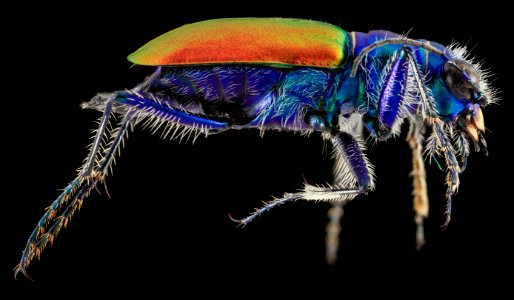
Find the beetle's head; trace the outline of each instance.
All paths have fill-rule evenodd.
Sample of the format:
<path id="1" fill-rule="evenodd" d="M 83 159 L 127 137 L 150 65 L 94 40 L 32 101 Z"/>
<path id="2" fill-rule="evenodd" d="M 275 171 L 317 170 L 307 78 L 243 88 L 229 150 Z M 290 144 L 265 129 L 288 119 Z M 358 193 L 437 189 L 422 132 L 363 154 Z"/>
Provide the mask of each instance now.
<path id="1" fill-rule="evenodd" d="M 482 109 L 488 105 L 497 101 L 495 91 L 489 87 L 487 81 L 488 73 L 482 70 L 480 64 L 473 63 L 472 60 L 466 58 L 466 52 L 465 48 L 455 47 L 449 47 L 446 53 L 446 60 L 441 64 L 439 73 L 440 79 L 435 82 L 433 90 L 434 97 L 439 115 L 443 117 L 448 121 L 454 123 L 457 130 L 464 131 L 467 135 L 474 143 L 477 149 L 479 144 L 482 144 L 482 150 L 487 154 L 487 149 L 483 135 L 485 131 L 484 115 Z"/>
<path id="2" fill-rule="evenodd" d="M 482 108 L 488 104 L 489 100 L 484 92 L 480 88 L 481 79 L 479 73 L 472 64 L 462 60 L 457 59 L 455 60 L 449 60 L 444 63 L 441 72 L 442 78 L 446 87 L 453 97 L 458 99 L 465 104 L 463 109 L 455 118 L 456 123 L 463 129 L 474 142 L 479 142 L 481 134 L 485 133 L 485 126 Z"/>

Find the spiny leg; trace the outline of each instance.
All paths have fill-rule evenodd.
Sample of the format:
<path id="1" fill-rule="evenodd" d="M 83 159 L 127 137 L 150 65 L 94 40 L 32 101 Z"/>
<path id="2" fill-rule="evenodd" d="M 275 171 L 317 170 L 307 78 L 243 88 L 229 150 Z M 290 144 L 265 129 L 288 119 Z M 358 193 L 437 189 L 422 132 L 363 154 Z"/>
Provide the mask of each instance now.
<path id="1" fill-rule="evenodd" d="M 465 171 L 467 164 L 468 158 L 470 154 L 470 150 L 469 143 L 466 136 L 464 132 L 458 132 L 455 138 L 455 148 L 460 158 L 461 166 L 460 164 L 461 173 Z M 476 148 L 476 144 L 474 149 L 479 150 L 477 149 Z"/>
<path id="2" fill-rule="evenodd" d="M 52 242 L 55 236 L 60 230 L 64 226 L 68 223 L 69 219 L 81 205 L 84 198 L 86 198 L 98 182 L 103 182 L 104 178 L 108 175 L 117 152 L 119 153 L 125 137 L 130 127 L 145 117 L 151 120 L 150 125 L 156 127 L 165 122 L 171 123 L 171 128 L 177 128 L 180 126 L 187 131 L 188 126 L 193 129 L 206 131 L 210 129 L 218 130 L 227 128 L 229 124 L 209 120 L 161 105 L 156 99 L 145 99 L 138 92 L 141 86 L 145 86 L 145 82 L 155 77 L 158 72 L 156 72 L 144 82 L 128 92 L 120 92 L 111 94 L 108 98 L 124 104 L 128 107 L 124 112 L 124 117 L 117 128 L 111 132 L 110 141 L 107 148 L 103 151 L 101 159 L 97 159 L 98 163 L 91 173 L 92 174 L 77 193 L 74 200 L 45 235 L 40 238 L 37 247 L 42 247 L 36 251 L 38 256 L 48 241 Z M 127 100 L 126 96 L 142 106 L 134 105 L 129 105 L 134 103 L 123 101 Z M 137 117 L 138 121 L 134 121 Z"/>
<path id="3" fill-rule="evenodd" d="M 52 204 L 40 220 L 28 240 L 19 264 L 15 268 L 15 277 L 20 272 L 30 279 L 26 270 L 33 258 L 38 257 L 48 242 L 52 243 L 56 235 L 67 223 L 76 210 L 80 208 L 82 202 L 96 186 L 97 182 L 102 182 L 107 174 L 116 153 L 123 142 L 123 138 L 130 126 L 144 119 L 156 129 L 166 122 L 165 136 L 174 128 L 173 136 L 177 133 L 178 129 L 182 129 L 178 136 L 182 138 L 191 134 L 208 133 L 212 130 L 217 131 L 228 129 L 230 125 L 224 122 L 207 119 L 160 103 L 159 99 L 150 94 L 150 98 L 143 97 L 141 93 L 145 94 L 152 81 L 160 75 L 160 67 L 155 72 L 132 90 L 107 94 L 99 94 L 90 101 L 83 104 L 81 108 L 93 108 L 103 111 L 103 115 L 88 156 L 85 163 L 79 170 L 79 175 L 65 188 L 63 192 Z M 114 109 L 112 102 L 116 102 L 116 112 L 125 116 L 117 129 L 111 132 L 110 143 L 106 150 L 102 152 L 103 157 L 99 158 L 105 136 L 110 115 Z M 44 231 L 49 222 L 56 217 L 63 204 L 67 203 L 69 199 L 74 199 L 45 234 Z"/>
<path id="4" fill-rule="evenodd" d="M 103 152 L 103 157 L 97 167 L 94 168 L 91 178 L 88 180 L 88 184 L 83 186 L 77 194 L 74 200 L 50 229 L 47 235 L 51 237 L 49 241 L 53 240 L 56 235 L 63 226 L 65 227 L 77 209 L 79 209 L 83 201 L 96 186 L 98 182 L 102 182 L 108 173 L 117 151 L 119 154 L 120 147 L 131 125 L 135 114 L 133 111 L 129 110 L 125 115 L 119 126 L 115 130 L 111 132 L 111 136 L 109 146 Z M 45 246 L 42 236 L 37 246 L 44 248 Z"/>
<path id="5" fill-rule="evenodd" d="M 38 241 L 45 231 L 46 227 L 50 221 L 54 219 L 64 204 L 65 204 L 77 194 L 77 191 L 82 194 L 82 189 L 91 182 L 93 173 L 93 168 L 96 163 L 98 154 L 109 120 L 112 110 L 112 98 L 106 101 L 105 107 L 94 139 L 84 165 L 79 170 L 79 174 L 63 191 L 51 205 L 47 208 L 45 213 L 39 221 L 36 227 L 31 234 L 28 239 L 19 264 L 15 268 L 15 278 L 19 272 L 31 279 L 26 270 L 35 255 L 39 256 L 46 243 L 43 243 L 43 247 L 38 247 Z M 51 242 L 53 238 L 47 240 Z"/>
<path id="6" fill-rule="evenodd" d="M 34 257 L 39 258 L 41 253 L 50 241 L 50 245 L 63 227 L 66 227 L 73 214 L 80 208 L 84 200 L 96 186 L 98 182 L 102 182 L 105 177 L 112 162 L 116 151 L 119 147 L 124 135 L 125 135 L 135 114 L 129 110 L 117 129 L 111 132 L 111 141 L 108 148 L 104 151 L 102 159 L 86 160 L 88 162 L 95 162 L 97 166 L 84 173 L 84 170 L 88 170 L 88 164 L 84 167 L 78 176 L 53 203 L 39 222 L 38 226 L 30 237 L 19 264 L 15 269 L 15 277 L 20 272 L 30 279 L 26 271 L 27 268 Z M 56 218 L 53 224 L 45 234 L 44 229 L 51 219 L 57 215 L 58 209 L 65 202 L 70 199 L 73 199 L 61 215 Z M 96 147 L 95 154 L 96 158 L 99 154 L 100 147 Z M 104 130 L 99 130 L 97 134 L 104 134 Z"/>
<path id="7" fill-rule="evenodd" d="M 166 122 L 169 124 L 168 131 L 174 128 L 176 133 L 178 128 L 183 130 L 179 137 L 184 137 L 184 132 L 189 133 L 195 130 L 199 133 L 206 133 L 210 130 L 223 130 L 228 128 L 228 123 L 210 120 L 162 105 L 155 99 L 147 99 L 141 96 L 137 88 L 130 91 L 114 93 L 107 96 L 100 95 L 94 98 L 94 104 L 85 104 L 85 107 L 92 107 L 103 97 L 107 104 L 88 157 L 85 164 L 80 170 L 79 175 L 52 204 L 40 221 L 30 237 L 19 264 L 15 269 L 15 276 L 20 272 L 29 278 L 26 269 L 35 256 L 39 257 L 48 242 L 52 243 L 55 237 L 64 225 L 65 228 L 71 217 L 81 205 L 83 201 L 96 186 L 98 182 L 102 182 L 107 174 L 129 128 L 134 124 L 133 120 L 138 116 L 138 121 L 145 118 L 149 119 L 152 126 L 159 126 Z M 122 110 L 125 115 L 118 128 L 111 132 L 109 146 L 103 151 L 101 159 L 98 157 L 112 108 L 112 101 L 123 103 L 127 106 Z M 45 234 L 44 230 L 49 221 L 53 219 L 62 205 L 73 197 L 73 200 Z M 153 74 L 150 78 L 156 77 Z"/>
<path id="8" fill-rule="evenodd" d="M 457 193 L 460 182 L 459 175 L 462 171 L 458 163 L 456 156 L 456 152 L 444 128 L 444 123 L 441 119 L 437 118 L 437 112 L 433 98 L 430 95 L 424 83 L 416 60 L 410 51 L 408 51 L 409 62 L 417 88 L 419 92 L 421 114 L 426 124 L 430 125 L 432 129 L 432 133 L 428 140 L 427 152 L 432 156 L 442 151 L 445 158 L 447 170 L 446 183 L 447 187 L 446 197 L 447 201 L 445 211 L 446 219 L 442 227 L 446 228 L 449 223 L 451 218 L 452 196 Z M 464 153 L 464 159 L 468 155 Z"/>
<path id="9" fill-rule="evenodd" d="M 382 134 L 379 138 L 383 137 L 388 138 L 392 135 L 397 135 L 400 131 L 400 126 L 406 117 L 411 121 L 410 128 L 407 138 L 412 154 L 413 170 L 410 175 L 413 179 L 414 212 L 416 213 L 415 222 L 417 226 L 416 243 L 418 250 L 425 242 L 424 236 L 423 221 L 428 215 L 428 199 L 426 185 L 426 176 L 422 154 L 422 146 L 424 130 L 423 117 L 417 115 L 426 110 L 425 100 L 421 96 L 421 103 L 416 88 L 420 89 L 417 85 L 421 83 L 421 90 L 424 88 L 423 81 L 419 77 L 419 73 L 414 67 L 415 63 L 410 48 L 404 47 L 396 54 L 384 68 L 381 77 L 381 84 L 379 87 L 380 92 L 377 97 L 378 107 L 378 123 Z M 414 114 L 416 107 L 418 112 Z"/>
<path id="10" fill-rule="evenodd" d="M 328 187 L 314 186 L 306 184 L 301 192 L 291 193 L 286 193 L 280 198 L 276 198 L 271 201 L 265 202 L 263 206 L 257 209 L 250 215 L 242 219 L 234 219 L 229 215 L 231 220 L 242 225 L 245 225 L 249 223 L 259 216 L 275 207 L 279 206 L 285 203 L 299 200 L 322 201 L 327 202 L 348 200 L 359 194 L 367 192 L 365 188 L 338 189 L 329 185 Z"/>
<path id="11" fill-rule="evenodd" d="M 246 225 L 265 212 L 284 203 L 299 200 L 334 202 L 343 202 L 353 199 L 356 195 L 367 192 L 373 187 L 373 180 L 372 171 L 368 162 L 361 150 L 362 145 L 350 134 L 342 132 L 326 133 L 326 138 L 330 139 L 334 147 L 334 156 L 342 156 L 339 163 L 335 168 L 340 175 L 341 181 L 334 185 L 320 186 L 305 185 L 302 191 L 294 193 L 287 193 L 282 197 L 268 202 L 247 217 L 239 220 L 230 218 L 239 224 Z"/>
<path id="12" fill-rule="evenodd" d="M 429 209 L 426 178 L 426 174 L 424 162 L 422 155 L 423 151 L 423 142 L 424 126 L 421 120 L 411 120 L 407 141 L 412 152 L 412 162 L 413 168 L 410 175 L 413 179 L 413 189 L 412 193 L 413 199 L 413 205 L 415 213 L 415 222 L 417 226 L 416 235 L 416 248 L 419 250 L 425 243 L 424 228 L 423 224 L 425 219 L 428 217 Z"/>
<path id="13" fill-rule="evenodd" d="M 424 79 L 421 73 L 418 65 L 416 59 L 410 50 L 411 49 L 406 49 L 406 53 L 408 57 L 409 67 L 411 72 L 414 79 L 414 83 L 417 89 L 419 97 L 419 102 L 418 111 L 421 115 L 424 121 L 426 122 L 428 118 L 437 118 L 437 111 L 434 99 L 431 96 L 425 84 Z"/>
<path id="14" fill-rule="evenodd" d="M 178 108 L 172 107 L 167 103 L 162 101 L 157 97 L 151 94 L 142 94 L 132 91 L 116 93 L 115 101 L 134 109 L 138 112 L 137 123 L 146 118 L 144 126 L 150 126 L 153 133 L 157 132 L 165 123 L 166 125 L 162 134 L 165 139 L 169 134 L 171 139 L 178 137 L 181 139 L 193 132 L 195 135 L 194 140 L 200 134 L 208 134 L 214 132 L 218 132 L 226 130 L 230 128 L 229 122 L 210 119 L 200 115 L 189 113 Z"/>
<path id="15" fill-rule="evenodd" d="M 326 227 L 325 248 L 326 252 L 325 257 L 326 262 L 330 265 L 334 265 L 337 261 L 337 257 L 340 246 L 341 220 L 344 214 L 344 205 L 348 202 L 344 201 L 332 202 L 332 206 L 328 211 L 328 217 L 329 221 Z M 343 186 L 355 186 L 356 182 L 351 168 L 348 163 L 347 157 L 345 153 L 341 153 L 341 147 L 335 147 L 333 153 L 333 158 L 334 162 L 333 169 L 333 176 L 332 180 L 333 184 Z M 347 118 L 340 120 L 340 125 L 345 132 L 351 132 L 351 134 L 356 140 L 359 147 L 363 149 L 362 134 L 363 127 L 362 118 L 359 114 L 355 114 Z M 370 189 L 373 189 L 373 183 L 371 180 Z M 371 168 L 371 167 L 367 161 L 364 162 Z M 371 174 L 372 169 L 367 173 Z"/>
<path id="16" fill-rule="evenodd" d="M 48 242 L 52 243 L 56 236 L 63 227 L 66 227 L 71 218 L 74 214 L 81 206 L 84 200 L 96 186 L 98 182 L 102 182 L 107 174 L 110 167 L 115 157 L 116 151 L 120 149 L 120 145 L 130 126 L 131 122 L 135 115 L 133 111 L 129 110 L 124 117 L 118 128 L 111 133 L 111 141 L 108 148 L 104 151 L 102 160 L 98 166 L 94 168 L 90 177 L 84 185 L 78 191 L 72 202 L 68 206 L 64 212 L 57 218 L 55 222 L 45 234 L 40 236 L 35 248 L 37 258 L 46 246 Z"/>
<path id="17" fill-rule="evenodd" d="M 447 171 L 446 181 L 447 189 L 446 196 L 447 200 L 445 212 L 446 218 L 445 223 L 442 225 L 443 229 L 447 227 L 451 219 L 452 200 L 452 196 L 457 193 L 460 183 L 459 174 L 461 171 L 456 155 L 456 153 L 444 128 L 444 123 L 439 119 L 431 119 L 430 122 L 433 131 L 432 135 L 436 142 L 439 151 L 442 152 L 445 158 Z"/>

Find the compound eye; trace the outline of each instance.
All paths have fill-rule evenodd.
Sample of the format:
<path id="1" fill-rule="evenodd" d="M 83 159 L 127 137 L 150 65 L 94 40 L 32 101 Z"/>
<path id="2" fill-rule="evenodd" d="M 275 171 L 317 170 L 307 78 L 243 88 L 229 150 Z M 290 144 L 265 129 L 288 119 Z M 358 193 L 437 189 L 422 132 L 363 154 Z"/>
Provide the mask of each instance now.
<path id="1" fill-rule="evenodd" d="M 464 61 L 460 60 L 456 60 L 455 63 L 464 73 L 471 84 L 477 87 L 479 86 L 480 78 L 480 76 L 477 70 L 470 64 Z"/>
<path id="2" fill-rule="evenodd" d="M 449 61 L 444 64 L 443 69 L 443 78 L 447 87 L 451 92 L 454 96 L 460 99 L 471 99 L 473 94 L 472 80 L 478 80 L 478 75 L 472 79 L 463 72 L 465 71 L 456 64 L 460 63 Z M 473 69 L 469 69 L 474 71 L 476 73 Z"/>

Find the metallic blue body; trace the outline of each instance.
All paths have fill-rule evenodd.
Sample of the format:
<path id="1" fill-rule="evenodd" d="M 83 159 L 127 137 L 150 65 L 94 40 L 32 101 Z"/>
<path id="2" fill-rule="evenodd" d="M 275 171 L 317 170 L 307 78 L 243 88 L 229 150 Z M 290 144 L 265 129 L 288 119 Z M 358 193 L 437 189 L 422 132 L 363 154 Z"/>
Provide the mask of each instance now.
<path id="1" fill-rule="evenodd" d="M 350 76 L 353 59 L 366 47 L 378 41 L 400 36 L 391 32 L 379 30 L 366 33 L 355 32 L 349 33 L 350 47 L 347 59 L 341 67 L 334 69 L 304 67 L 280 68 L 263 65 L 232 65 L 177 67 L 164 69 L 161 76 L 154 80 L 148 91 L 167 106 L 176 110 L 176 115 L 182 115 L 185 125 L 204 125 L 214 130 L 237 128 L 281 129 L 299 131 L 310 129 L 310 125 L 305 122 L 305 118 L 311 111 L 323 115 L 330 126 L 336 126 L 340 115 L 350 114 L 357 111 L 363 114 L 369 132 L 375 137 L 387 138 L 396 117 L 404 95 L 407 77 L 405 68 L 400 68 L 400 64 L 406 64 L 405 54 L 401 51 L 404 45 L 388 45 L 373 50 L 355 77 Z M 449 93 L 439 75 L 445 59 L 422 48 L 409 46 L 417 60 L 420 70 L 425 73 L 427 85 L 433 92 L 439 117 L 451 121 L 469 105 L 464 101 L 456 98 Z M 124 98 L 122 93 L 116 100 L 126 104 L 134 104 L 139 108 L 154 105 L 152 100 L 146 102 L 142 100 L 136 101 L 134 97 Z M 392 61 L 395 52 L 402 56 L 391 65 L 394 72 L 390 72 L 385 84 L 386 88 L 380 87 L 385 66 Z M 431 42 L 431 45 L 445 52 L 447 50 L 442 45 Z M 181 111 L 188 113 L 187 117 Z"/>
<path id="2" fill-rule="evenodd" d="M 378 140 L 384 140 L 400 133 L 400 126 L 405 119 L 409 119 L 410 127 L 407 139 L 413 155 L 413 192 L 417 226 L 416 243 L 419 248 L 424 242 L 423 221 L 428 215 L 428 202 L 423 157 L 424 128 L 429 127 L 432 133 L 426 140 L 426 153 L 428 157 L 442 156 L 445 160 L 447 192 L 446 225 L 450 221 L 451 201 L 460 184 L 459 175 L 466 165 L 471 139 L 477 151 L 481 148 L 487 155 L 487 145 L 484 138 L 485 128 L 481 107 L 494 103 L 494 91 L 487 86 L 487 76 L 478 66 L 467 61 L 462 53 L 433 42 L 409 39 L 387 31 L 379 30 L 366 33 L 350 32 L 344 40 L 350 43 L 341 46 L 345 60 L 336 68 L 322 68 L 239 63 L 212 65 L 193 65 L 177 67 L 161 66 L 147 79 L 132 89 L 97 95 L 81 107 L 97 109 L 103 112 L 87 157 L 77 177 L 49 207 L 30 236 L 15 274 L 20 272 L 28 277 L 27 267 L 55 237 L 79 208 L 84 200 L 106 176 L 129 128 L 143 120 L 156 131 L 164 125 L 163 138 L 171 132 L 171 138 L 214 133 L 230 129 L 286 130 L 307 133 L 317 131 L 333 144 L 334 170 L 334 183 L 326 186 L 306 185 L 301 191 L 284 195 L 269 202 L 249 216 L 236 222 L 247 224 L 264 212 L 281 204 L 302 199 L 338 203 L 335 207 L 340 211 L 343 203 L 374 188 L 373 167 L 364 154 L 365 145 L 362 127 L 366 128 L 370 136 Z M 327 260 L 332 262 L 337 252 L 336 240 L 337 233 L 335 229 L 327 234 Z M 109 130 L 112 113 L 122 116 L 116 129 Z M 332 228 L 339 228 L 339 219 L 343 213 L 330 213 Z"/>

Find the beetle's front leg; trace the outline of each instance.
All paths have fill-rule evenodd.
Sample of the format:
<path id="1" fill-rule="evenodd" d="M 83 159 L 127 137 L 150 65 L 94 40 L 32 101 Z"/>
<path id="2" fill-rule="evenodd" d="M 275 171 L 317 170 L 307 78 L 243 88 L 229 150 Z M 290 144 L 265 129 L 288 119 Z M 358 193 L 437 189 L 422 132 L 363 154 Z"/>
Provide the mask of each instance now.
<path id="1" fill-rule="evenodd" d="M 447 189 L 446 196 L 447 200 L 445 212 L 446 218 L 445 222 L 442 226 L 442 228 L 446 228 L 449 223 L 451 218 L 452 200 L 452 196 L 457 193 L 460 183 L 459 174 L 461 171 L 456 155 L 456 153 L 447 134 L 444 129 L 443 121 L 439 119 L 428 119 L 433 131 L 432 136 L 435 140 L 438 148 L 443 153 L 446 163 L 447 172 L 446 181 Z"/>
<path id="2" fill-rule="evenodd" d="M 432 156 L 437 153 L 443 153 L 446 162 L 447 172 L 446 180 L 447 188 L 446 196 L 447 200 L 445 213 L 446 217 L 445 223 L 441 226 L 444 228 L 449 224 L 451 218 L 452 196 L 457 193 L 460 182 L 459 175 L 462 171 L 456 156 L 456 152 L 444 127 L 444 123 L 441 119 L 436 117 L 436 111 L 435 103 L 428 90 L 425 84 L 415 58 L 409 50 L 407 54 L 410 68 L 413 74 L 414 82 L 417 87 L 419 94 L 421 116 L 426 124 L 430 125 L 432 129 L 432 133 L 428 140 L 427 150 L 428 154 Z M 464 151 L 463 156 L 463 167 L 465 167 L 465 161 L 469 151 Z"/>
<path id="3" fill-rule="evenodd" d="M 411 122 L 409 132 L 407 136 L 407 141 L 412 152 L 412 171 L 410 175 L 413 179 L 413 189 L 412 193 L 413 197 L 413 205 L 415 213 L 415 222 L 417 226 L 416 237 L 416 248 L 419 249 L 425 244 L 424 229 L 423 225 L 424 221 L 428 216 L 429 208 L 427 189 L 425 165 L 422 155 L 423 151 L 423 142 L 424 126 L 423 121 L 419 119 L 412 119 Z"/>

